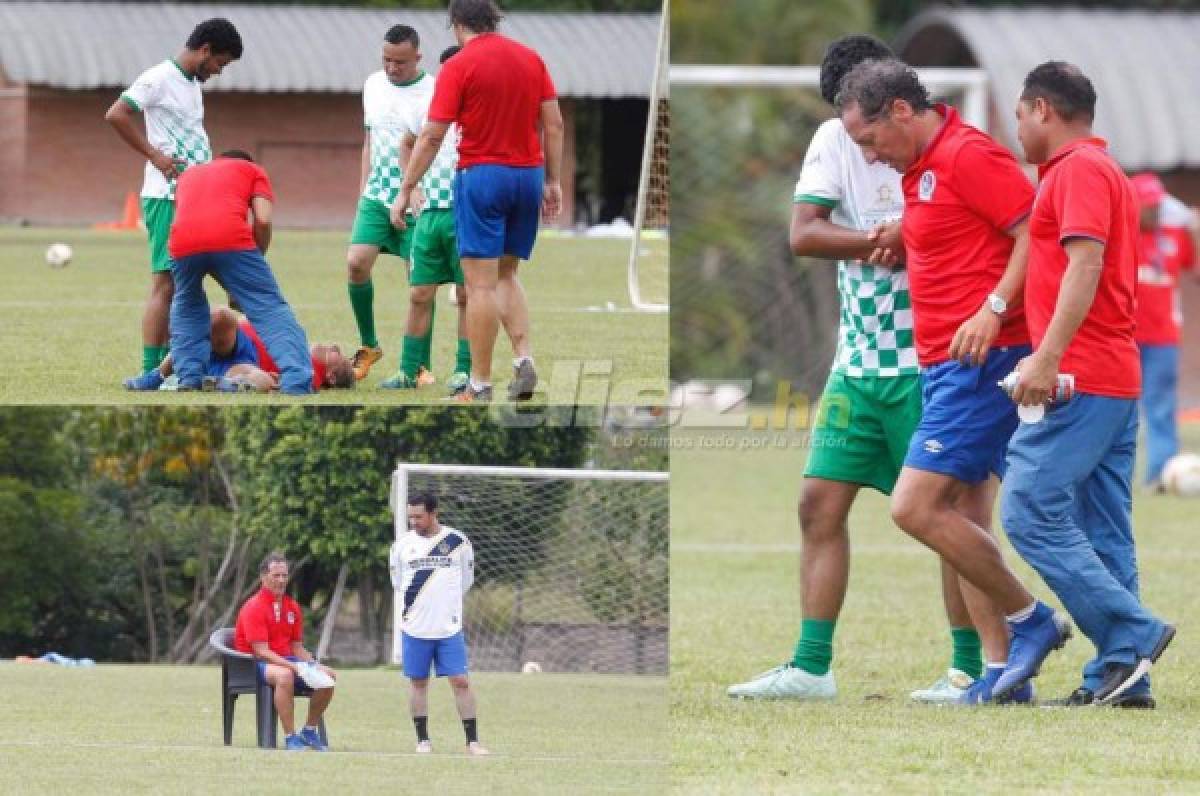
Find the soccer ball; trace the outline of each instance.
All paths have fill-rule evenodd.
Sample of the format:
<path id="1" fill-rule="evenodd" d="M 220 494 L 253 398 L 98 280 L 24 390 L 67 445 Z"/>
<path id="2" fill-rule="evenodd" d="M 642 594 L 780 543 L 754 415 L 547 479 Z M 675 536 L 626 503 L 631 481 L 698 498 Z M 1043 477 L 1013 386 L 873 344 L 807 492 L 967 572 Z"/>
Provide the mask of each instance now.
<path id="1" fill-rule="evenodd" d="M 52 268 L 63 268 L 69 264 L 73 256 L 73 251 L 71 246 L 65 243 L 52 243 L 46 250 L 45 257 L 46 263 Z"/>
<path id="2" fill-rule="evenodd" d="M 541 673 L 542 669 L 539 663 L 532 661 L 523 664 L 522 669 L 522 674 L 534 674 Z"/>
<path id="3" fill-rule="evenodd" d="M 1195 497 L 1200 496 L 1200 456 L 1190 453 L 1181 453 L 1169 459 L 1163 470 L 1161 477 L 1162 484 L 1167 491 L 1173 494 L 1185 497 Z"/>

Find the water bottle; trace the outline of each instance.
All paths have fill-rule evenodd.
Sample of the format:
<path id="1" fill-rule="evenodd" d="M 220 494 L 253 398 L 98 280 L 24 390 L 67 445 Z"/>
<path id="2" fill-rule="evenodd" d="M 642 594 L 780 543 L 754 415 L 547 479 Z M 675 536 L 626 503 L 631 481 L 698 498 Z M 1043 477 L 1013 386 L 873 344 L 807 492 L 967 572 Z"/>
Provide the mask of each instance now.
<path id="1" fill-rule="evenodd" d="M 1074 392 L 1074 374 L 1058 374 L 1056 378 L 1056 384 L 1049 397 L 1049 403 L 1054 404 L 1069 401 Z M 1045 406 L 1040 404 L 1029 406 L 1019 405 L 1017 411 L 1020 421 L 1028 423 L 1038 423 L 1044 418 Z M 1015 370 L 997 384 L 1011 397 L 1017 385 L 1019 378 L 1019 372 Z"/>

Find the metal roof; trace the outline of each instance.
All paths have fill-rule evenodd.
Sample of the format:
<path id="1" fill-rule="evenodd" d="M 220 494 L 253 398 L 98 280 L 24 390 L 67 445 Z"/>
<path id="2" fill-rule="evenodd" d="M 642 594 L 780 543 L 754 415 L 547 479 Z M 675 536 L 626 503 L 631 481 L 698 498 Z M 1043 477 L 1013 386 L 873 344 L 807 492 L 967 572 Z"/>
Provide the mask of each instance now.
<path id="1" fill-rule="evenodd" d="M 124 87 L 146 68 L 178 53 L 195 25 L 206 18 L 226 17 L 236 25 L 244 41 L 244 57 L 206 85 L 206 90 L 262 92 L 360 92 L 366 76 L 380 68 L 382 35 L 392 24 L 410 24 L 421 36 L 424 68 L 436 74 L 438 54 L 454 42 L 445 12 L 231 4 L 142 4 L 123 2 L 0 2 L 0 71 L 11 82 L 71 89 Z M 585 98 L 648 97 L 653 79 L 660 14 L 645 13 L 552 13 L 512 12 L 504 16 L 498 31 L 534 48 L 543 57 L 561 96 Z"/>
<path id="2" fill-rule="evenodd" d="M 1111 151 L 1125 168 L 1162 170 L 1200 166 L 1200 19 L 1200 13 L 1159 11 L 1048 9 L 934 9 L 915 17 L 899 34 L 895 52 L 914 66 L 980 66 L 989 74 L 993 104 L 1006 141 L 1016 145 L 1016 123 L 1012 112 L 1028 71 L 1046 60 L 1063 60 L 1077 65 L 1092 80 L 1098 96 L 1095 131 L 1109 141 Z"/>

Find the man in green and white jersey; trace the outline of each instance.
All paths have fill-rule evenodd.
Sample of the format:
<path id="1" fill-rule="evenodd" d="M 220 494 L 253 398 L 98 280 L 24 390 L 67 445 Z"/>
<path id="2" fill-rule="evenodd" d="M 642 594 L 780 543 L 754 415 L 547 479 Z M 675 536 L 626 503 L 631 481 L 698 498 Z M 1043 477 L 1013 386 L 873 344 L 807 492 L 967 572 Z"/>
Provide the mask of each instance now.
<path id="1" fill-rule="evenodd" d="M 453 204 L 453 184 L 457 162 L 458 130 L 451 125 L 429 170 L 422 179 L 421 185 L 424 201 L 413 235 L 409 272 L 409 310 L 403 342 L 399 371 L 379 386 L 388 389 L 408 389 L 418 387 L 423 369 L 430 370 L 433 321 L 438 285 L 453 284 L 461 289 L 465 283 L 459 259 Z M 465 324 L 467 293 L 460 289 L 458 293 L 458 310 L 456 362 L 453 373 L 447 383 L 452 396 L 462 391 L 469 381 L 471 359 Z M 403 156 L 406 161 L 427 118 L 427 112 L 412 118 L 405 133 Z M 456 45 L 444 50 L 439 60 L 443 64 L 462 48 Z"/>
<path id="2" fill-rule="evenodd" d="M 363 88 L 364 127 L 366 132 L 362 154 L 362 187 L 347 253 L 349 299 L 359 331 L 361 344 L 354 357 L 355 376 L 360 380 L 366 376 L 371 366 L 382 358 L 374 320 L 374 290 L 370 273 L 381 251 L 409 261 L 412 242 L 412 222 L 405 231 L 397 230 L 390 221 L 390 212 L 403 178 L 402 142 L 407 123 L 414 115 L 423 116 L 432 96 L 434 79 L 420 68 L 419 36 L 411 26 L 394 25 L 384 35 L 382 56 L 383 68 L 368 77 Z"/>
<path id="3" fill-rule="evenodd" d="M 837 259 L 840 312 L 837 352 L 811 435 L 811 447 L 799 508 L 802 537 L 802 624 L 792 660 L 728 691 L 731 697 L 759 699 L 828 699 L 837 696 L 831 667 L 833 631 L 845 596 L 849 570 L 848 516 L 854 500 L 863 485 L 890 495 L 903 463 L 911 436 L 921 417 L 921 386 L 906 273 L 901 266 L 865 263 L 876 247 L 866 236 L 877 225 L 899 219 L 905 207 L 900 174 L 880 163 L 869 163 L 836 118 L 824 122 L 811 140 L 794 196 L 791 243 L 794 254 Z M 982 673 L 981 640 L 963 598 L 957 573 L 942 563 L 943 596 L 951 630 L 953 652 L 950 670 L 930 688 L 912 692 L 916 701 L 953 703 Z M 869 36 L 855 35 L 839 39 L 829 46 L 821 67 L 821 95 L 833 105 L 843 76 L 860 61 L 892 56 L 887 46 Z M 990 653 L 994 644 L 1000 661 L 1007 652 L 1007 637 L 998 616 L 993 618 L 994 631 L 986 634 Z"/>
<path id="4" fill-rule="evenodd" d="M 150 253 L 151 288 L 142 317 L 142 374 L 156 369 L 169 351 L 169 313 L 173 292 L 170 259 L 166 247 L 174 215 L 175 179 L 189 166 L 208 162 L 213 157 L 203 122 L 204 114 L 201 84 L 242 56 L 243 48 L 239 32 L 227 19 L 213 18 L 196 25 L 180 54 L 145 70 L 109 109 L 104 117 L 129 146 L 147 159 L 141 197 L 143 217 L 147 230 Z M 135 112 L 144 115 L 145 134 L 134 120 Z"/>

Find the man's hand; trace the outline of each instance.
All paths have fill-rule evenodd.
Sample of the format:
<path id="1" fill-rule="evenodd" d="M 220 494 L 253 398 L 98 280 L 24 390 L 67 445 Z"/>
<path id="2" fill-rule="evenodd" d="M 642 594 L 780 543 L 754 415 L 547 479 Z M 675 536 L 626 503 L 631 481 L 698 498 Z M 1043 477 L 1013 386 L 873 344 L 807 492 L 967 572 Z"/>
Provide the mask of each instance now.
<path id="1" fill-rule="evenodd" d="M 557 181 L 552 182 L 548 181 L 544 185 L 543 191 L 542 210 L 542 220 L 546 222 L 552 221 L 557 218 L 561 211 L 562 207 L 562 191 L 561 184 Z"/>
<path id="2" fill-rule="evenodd" d="M 988 352 L 1002 325 L 1002 318 L 985 306 L 980 308 L 974 316 L 963 323 L 955 333 L 949 349 L 949 357 L 967 366 L 977 366 L 984 363 Z"/>
<path id="3" fill-rule="evenodd" d="M 151 158 L 151 162 L 154 166 L 169 181 L 180 175 L 186 166 L 186 161 L 172 158 L 164 153 L 157 151 Z"/>
<path id="4" fill-rule="evenodd" d="M 390 217 L 392 225 L 397 229 L 403 231 L 407 229 L 407 224 L 405 218 L 406 212 L 411 208 L 416 188 L 406 188 L 402 185 L 392 206 L 390 212 Z"/>
<path id="5" fill-rule="evenodd" d="M 1024 406 L 1043 405 L 1048 403 L 1056 386 L 1059 362 L 1058 358 L 1038 351 L 1020 361 L 1017 366 L 1018 376 L 1017 384 L 1012 394 L 1013 402 Z"/>
<path id="6" fill-rule="evenodd" d="M 867 233 L 868 240 L 877 246 L 865 262 L 892 267 L 903 262 L 905 253 L 901 230 L 901 225 L 899 221 L 882 224 L 877 226 Z"/>

